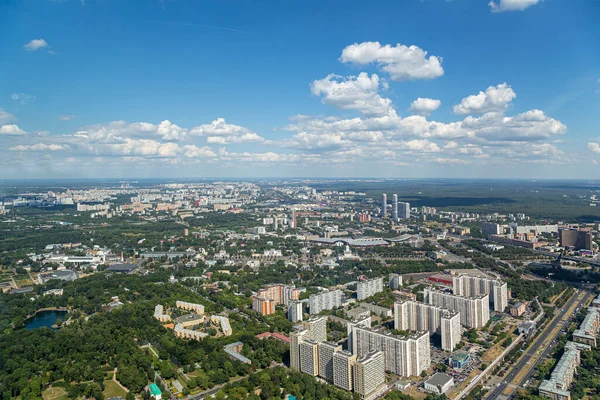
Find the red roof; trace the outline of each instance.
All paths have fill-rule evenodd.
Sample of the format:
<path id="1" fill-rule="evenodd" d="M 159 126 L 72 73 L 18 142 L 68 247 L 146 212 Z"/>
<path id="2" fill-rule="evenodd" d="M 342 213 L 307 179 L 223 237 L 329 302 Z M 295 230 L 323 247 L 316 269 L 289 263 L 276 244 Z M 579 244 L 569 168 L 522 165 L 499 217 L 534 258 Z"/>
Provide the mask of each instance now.
<path id="1" fill-rule="evenodd" d="M 290 343 L 290 338 L 282 334 L 278 333 L 265 332 L 254 336 L 257 338 L 261 340 L 271 337 L 277 340 L 278 340 L 282 341 L 286 343 Z"/>

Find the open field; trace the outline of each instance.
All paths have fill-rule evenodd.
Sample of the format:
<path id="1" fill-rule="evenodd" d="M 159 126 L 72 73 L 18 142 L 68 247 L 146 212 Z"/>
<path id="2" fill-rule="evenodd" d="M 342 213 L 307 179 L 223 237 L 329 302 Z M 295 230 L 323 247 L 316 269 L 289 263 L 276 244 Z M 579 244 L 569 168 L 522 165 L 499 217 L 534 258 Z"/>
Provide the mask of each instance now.
<path id="1" fill-rule="evenodd" d="M 51 387 L 42 392 L 42 396 L 44 400 L 64 400 L 68 399 L 68 397 L 67 393 L 63 388 L 59 387 Z"/>
<path id="2" fill-rule="evenodd" d="M 119 396 L 125 398 L 127 392 L 120 387 L 117 383 L 112 380 L 105 380 L 104 383 L 105 388 L 103 392 L 105 398 L 107 398 Z"/>

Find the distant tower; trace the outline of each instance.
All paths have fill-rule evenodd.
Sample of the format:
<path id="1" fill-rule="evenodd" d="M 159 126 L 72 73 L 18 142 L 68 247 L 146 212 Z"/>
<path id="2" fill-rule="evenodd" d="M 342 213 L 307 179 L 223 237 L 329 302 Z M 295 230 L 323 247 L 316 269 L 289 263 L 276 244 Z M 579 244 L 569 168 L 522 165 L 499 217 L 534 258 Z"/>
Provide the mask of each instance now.
<path id="1" fill-rule="evenodd" d="M 295 209 L 292 209 L 292 228 L 295 229 L 297 228 L 297 224 L 296 217 L 297 219 L 296 211 Z"/>
<path id="2" fill-rule="evenodd" d="M 397 194 L 393 194 L 393 210 L 392 215 L 394 220 L 398 220 L 398 196 Z"/>
<path id="3" fill-rule="evenodd" d="M 384 219 L 387 215 L 387 195 L 385 192 L 382 197 L 382 210 L 381 214 Z"/>

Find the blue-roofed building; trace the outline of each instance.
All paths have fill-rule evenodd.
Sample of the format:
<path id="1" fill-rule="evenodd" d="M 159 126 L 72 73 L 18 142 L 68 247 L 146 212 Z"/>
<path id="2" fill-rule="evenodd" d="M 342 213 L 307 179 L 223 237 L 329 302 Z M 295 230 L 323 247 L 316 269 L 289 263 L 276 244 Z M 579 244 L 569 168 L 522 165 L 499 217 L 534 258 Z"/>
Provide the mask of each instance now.
<path id="1" fill-rule="evenodd" d="M 156 400 L 161 400 L 162 396 L 162 393 L 158 386 L 154 383 L 153 383 L 149 385 L 149 388 L 151 397 L 155 399 Z"/>

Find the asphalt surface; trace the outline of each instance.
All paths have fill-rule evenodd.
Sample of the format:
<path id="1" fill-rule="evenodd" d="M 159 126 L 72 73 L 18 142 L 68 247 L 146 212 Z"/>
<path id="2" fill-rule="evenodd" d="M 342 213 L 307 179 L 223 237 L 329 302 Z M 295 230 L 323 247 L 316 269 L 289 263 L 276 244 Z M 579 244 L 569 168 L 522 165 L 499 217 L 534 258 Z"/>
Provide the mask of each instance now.
<path id="1" fill-rule="evenodd" d="M 505 390 L 513 381 L 522 369 L 528 366 L 531 359 L 536 353 L 540 346 L 547 337 L 543 332 L 536 337 L 535 342 L 531 345 L 506 377 L 504 381 L 486 396 L 487 399 L 494 399 L 511 398 L 517 388 L 512 388 L 511 395 L 502 395 Z M 552 349 L 552 346 L 547 346 L 543 351 L 541 356 L 537 358 L 530 370 L 522 379 L 517 386 L 522 388 L 524 383 L 533 376 L 539 363 L 542 362 Z M 578 295 L 576 293 L 562 308 L 563 311 L 558 314 L 558 321 L 561 321 L 566 313 L 577 299 Z M 552 338 L 552 342 L 560 335 L 562 330 L 567 327 L 574 315 L 572 315 L 563 322 L 562 326 Z M 587 294 L 579 301 L 578 308 L 588 298 L 589 294 Z M 549 328 L 550 332 L 554 326 L 549 322 L 544 331 Z"/>

